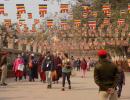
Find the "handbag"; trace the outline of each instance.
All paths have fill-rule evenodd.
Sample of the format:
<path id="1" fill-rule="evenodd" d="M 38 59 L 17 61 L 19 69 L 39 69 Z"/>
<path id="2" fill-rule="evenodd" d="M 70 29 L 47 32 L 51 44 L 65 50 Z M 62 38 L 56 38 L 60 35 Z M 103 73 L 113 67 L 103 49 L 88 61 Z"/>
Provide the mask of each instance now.
<path id="1" fill-rule="evenodd" d="M 18 66 L 18 70 L 23 71 L 24 69 L 24 65 L 23 64 L 19 64 Z"/>
<path id="2" fill-rule="evenodd" d="M 54 82 L 57 78 L 57 75 L 56 70 L 55 70 L 51 72 L 52 79 Z"/>

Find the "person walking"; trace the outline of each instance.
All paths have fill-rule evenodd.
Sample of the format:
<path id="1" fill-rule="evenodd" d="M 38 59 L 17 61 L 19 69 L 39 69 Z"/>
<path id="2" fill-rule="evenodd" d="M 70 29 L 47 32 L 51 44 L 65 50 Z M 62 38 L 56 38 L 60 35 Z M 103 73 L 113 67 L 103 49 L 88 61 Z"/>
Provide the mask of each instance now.
<path id="1" fill-rule="evenodd" d="M 52 55 L 51 56 L 50 51 L 48 51 L 46 56 L 43 62 L 42 68 L 44 72 L 45 70 L 47 82 L 48 83 L 47 87 L 48 89 L 52 88 L 52 74 L 51 76 L 52 72 L 53 70 L 54 72 L 54 63 Z"/>
<path id="2" fill-rule="evenodd" d="M 42 64 L 44 60 L 45 56 L 43 55 L 42 54 L 39 58 L 39 64 L 38 71 L 40 76 L 41 82 L 45 83 L 46 82 L 46 78 L 45 71 L 42 70 Z"/>
<path id="3" fill-rule="evenodd" d="M 118 95 L 119 99 L 120 98 L 122 90 L 123 85 L 125 85 L 125 76 L 124 71 L 123 71 L 121 62 L 118 62 L 118 63 L 119 77 L 117 85 Z"/>
<path id="4" fill-rule="evenodd" d="M 29 81 L 32 82 L 33 81 L 34 83 L 36 77 L 37 79 L 38 77 L 38 63 L 39 63 L 37 58 L 33 55 L 35 54 L 31 54 L 30 56 L 29 63 Z"/>
<path id="5" fill-rule="evenodd" d="M 77 58 L 76 63 L 77 71 L 80 71 L 80 62 L 81 64 L 80 58 Z"/>
<path id="6" fill-rule="evenodd" d="M 81 62 L 81 66 L 80 64 L 82 72 L 82 78 L 85 78 L 86 73 L 87 69 L 87 63 L 84 57 Z"/>
<path id="7" fill-rule="evenodd" d="M 2 72 L 1 77 L 1 86 L 6 86 L 8 84 L 6 83 L 5 83 L 7 75 L 7 57 L 8 53 L 4 52 L 2 55 L 1 62 L 0 63 L 0 67 L 2 68 L 0 68 Z"/>
<path id="8" fill-rule="evenodd" d="M 24 67 L 23 74 L 25 81 L 26 79 L 27 73 L 27 69 L 29 56 L 27 53 L 22 53 L 22 58 L 24 61 Z"/>
<path id="9" fill-rule="evenodd" d="M 91 65 L 91 61 L 90 57 L 88 57 L 87 66 L 87 70 L 90 71 Z"/>
<path id="10" fill-rule="evenodd" d="M 70 79 L 71 73 L 72 68 L 70 60 L 67 53 L 64 53 L 63 58 L 62 64 L 63 62 L 62 69 L 62 91 L 65 91 L 65 85 L 66 77 L 68 82 L 69 87 L 67 88 L 71 89 L 71 83 Z"/>
<path id="11" fill-rule="evenodd" d="M 24 60 L 22 58 L 20 54 L 18 54 L 18 56 L 15 60 L 13 66 L 13 70 L 15 74 L 15 80 L 16 82 L 18 77 L 20 81 L 21 80 L 23 75 L 24 65 Z"/>
<path id="12" fill-rule="evenodd" d="M 117 100 L 117 93 L 116 88 L 118 80 L 118 70 L 117 66 L 108 60 L 107 57 L 108 54 L 106 50 L 99 50 L 98 54 L 99 58 L 99 61 L 94 70 L 94 78 L 95 82 L 99 87 L 99 100 Z"/>
<path id="13" fill-rule="evenodd" d="M 60 54 L 58 53 L 57 52 L 54 56 L 54 65 L 56 73 L 55 79 L 54 82 L 57 81 L 57 84 L 59 80 L 62 75 L 62 59 L 60 58 Z"/>

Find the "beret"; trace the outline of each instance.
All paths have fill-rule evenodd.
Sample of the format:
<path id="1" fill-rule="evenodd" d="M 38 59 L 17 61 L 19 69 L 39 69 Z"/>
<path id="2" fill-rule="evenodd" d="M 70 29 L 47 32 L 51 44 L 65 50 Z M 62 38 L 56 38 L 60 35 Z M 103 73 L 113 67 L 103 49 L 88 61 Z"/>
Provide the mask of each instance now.
<path id="1" fill-rule="evenodd" d="M 106 56 L 107 55 L 107 51 L 105 50 L 99 50 L 98 52 L 98 56 Z"/>

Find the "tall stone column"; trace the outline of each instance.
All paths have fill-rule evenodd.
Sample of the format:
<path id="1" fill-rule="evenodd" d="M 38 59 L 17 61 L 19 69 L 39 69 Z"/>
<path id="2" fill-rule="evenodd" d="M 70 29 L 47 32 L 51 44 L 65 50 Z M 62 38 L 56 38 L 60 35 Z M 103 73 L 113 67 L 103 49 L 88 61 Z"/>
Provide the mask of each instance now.
<path id="1" fill-rule="evenodd" d="M 27 51 L 31 51 L 31 47 L 30 43 L 27 43 L 26 48 Z"/>
<path id="2" fill-rule="evenodd" d="M 42 46 L 38 46 L 38 53 L 42 53 Z"/>
<path id="3" fill-rule="evenodd" d="M 18 50 L 22 50 L 22 44 L 23 46 L 22 41 L 23 40 L 19 40 L 18 45 Z"/>
<path id="4" fill-rule="evenodd" d="M 2 30 L 0 28 L 0 48 L 2 48 Z"/>
<path id="5" fill-rule="evenodd" d="M 8 48 L 10 49 L 14 49 L 14 38 L 12 37 L 10 38 L 8 38 Z"/>
<path id="6" fill-rule="evenodd" d="M 33 44 L 33 52 L 37 52 L 37 47 L 38 49 L 37 43 L 37 42 Z"/>

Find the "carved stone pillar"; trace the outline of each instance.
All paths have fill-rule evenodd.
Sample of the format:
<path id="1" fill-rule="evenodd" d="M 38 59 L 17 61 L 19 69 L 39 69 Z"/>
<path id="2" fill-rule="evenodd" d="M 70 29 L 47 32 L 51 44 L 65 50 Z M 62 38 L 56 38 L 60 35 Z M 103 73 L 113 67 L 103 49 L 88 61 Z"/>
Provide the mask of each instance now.
<path id="1" fill-rule="evenodd" d="M 33 44 L 33 52 L 37 52 L 37 42 Z"/>
<path id="2" fill-rule="evenodd" d="M 22 40 L 19 40 L 18 45 L 18 50 L 22 50 Z"/>
<path id="3" fill-rule="evenodd" d="M 14 38 L 12 37 L 10 38 L 8 38 L 8 48 L 10 49 L 14 49 Z"/>
<path id="4" fill-rule="evenodd" d="M 0 49 L 2 46 L 2 30 L 0 28 Z"/>
<path id="5" fill-rule="evenodd" d="M 39 46 L 38 49 L 38 53 L 42 53 L 42 46 Z"/>
<path id="6" fill-rule="evenodd" d="M 31 47 L 30 43 L 27 43 L 26 48 L 27 51 L 31 51 Z"/>

